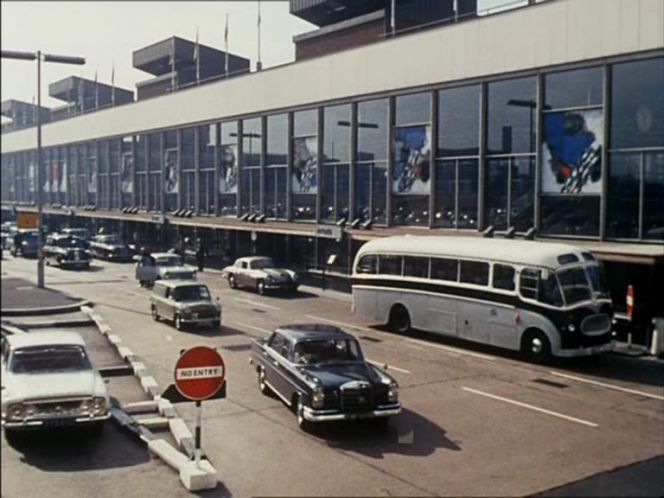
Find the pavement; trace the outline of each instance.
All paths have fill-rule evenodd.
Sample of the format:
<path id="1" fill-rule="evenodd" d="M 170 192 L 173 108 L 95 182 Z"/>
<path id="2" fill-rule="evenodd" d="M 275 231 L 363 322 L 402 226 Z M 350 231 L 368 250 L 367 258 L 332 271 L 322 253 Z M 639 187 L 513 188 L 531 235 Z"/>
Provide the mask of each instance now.
<path id="1" fill-rule="evenodd" d="M 7 278 L 3 277 L 1 280 L 2 306 L 2 316 L 17 310 L 40 310 L 61 307 L 74 307 L 78 304 L 82 304 L 84 300 L 69 295 L 61 291 L 58 291 L 48 288 L 41 289 L 36 287 L 33 282 L 19 278 Z"/>

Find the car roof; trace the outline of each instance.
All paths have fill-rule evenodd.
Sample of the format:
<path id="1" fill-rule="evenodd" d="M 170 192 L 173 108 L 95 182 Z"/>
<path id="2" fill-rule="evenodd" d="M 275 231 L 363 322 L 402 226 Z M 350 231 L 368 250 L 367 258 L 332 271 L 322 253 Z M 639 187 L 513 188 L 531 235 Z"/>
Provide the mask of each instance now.
<path id="1" fill-rule="evenodd" d="M 248 256 L 239 258 L 238 259 L 245 261 L 250 262 L 258 260 L 269 259 L 271 260 L 272 258 L 268 256 Z"/>
<path id="2" fill-rule="evenodd" d="M 71 331 L 36 331 L 27 333 L 7 336 L 6 338 L 12 349 L 35 346 L 58 345 L 74 345 L 85 346 L 85 341 L 79 333 Z"/>
<path id="3" fill-rule="evenodd" d="M 155 282 L 155 286 L 159 285 L 171 288 L 175 287 L 188 286 L 207 286 L 203 283 L 193 280 L 174 279 L 172 280 L 160 280 Z"/>
<path id="4" fill-rule="evenodd" d="M 158 252 L 156 253 L 151 253 L 151 256 L 155 258 L 170 257 L 180 257 L 179 255 L 175 253 L 163 252 Z"/>
<path id="5" fill-rule="evenodd" d="M 352 335 L 333 325 L 312 323 L 310 324 L 294 324 L 279 326 L 274 331 L 279 333 L 288 339 L 293 342 L 297 342 L 313 340 L 336 339 L 355 339 Z"/>

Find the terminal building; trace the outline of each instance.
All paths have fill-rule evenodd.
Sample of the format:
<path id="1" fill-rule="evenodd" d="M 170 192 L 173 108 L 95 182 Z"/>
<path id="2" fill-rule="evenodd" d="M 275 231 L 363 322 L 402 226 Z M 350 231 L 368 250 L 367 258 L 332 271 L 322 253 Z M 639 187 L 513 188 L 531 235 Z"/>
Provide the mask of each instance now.
<path id="1" fill-rule="evenodd" d="M 315 276 L 333 254 L 338 257 L 326 273 L 346 283 L 355 253 L 364 242 L 375 237 L 407 233 L 446 235 L 517 237 L 566 241 L 589 249 L 606 264 L 616 310 L 624 310 L 627 284 L 635 288 L 635 318 L 645 324 L 652 316 L 664 314 L 661 292 L 664 270 L 664 0 L 561 0 L 510 2 L 505 7 L 481 12 L 476 1 L 394 0 L 290 0 L 291 13 L 315 24 L 319 28 L 295 37 L 296 61 L 256 72 L 244 71 L 200 85 L 174 85 L 173 68 L 156 62 L 169 50 L 161 45 L 134 53 L 134 61 L 157 78 L 139 85 L 137 102 L 50 123 L 43 127 L 43 186 L 36 185 L 36 134 L 33 127 L 2 134 L 2 216 L 17 210 L 35 210 L 36 188 L 43 188 L 48 226 L 81 225 L 118 231 L 138 244 L 172 244 L 179 238 L 204 241 L 210 264 L 221 265 L 239 255 L 260 252 Z M 191 78 L 191 60 L 183 56 L 188 68 L 176 73 Z M 169 90 L 157 91 L 160 81 L 168 81 Z M 219 55 L 213 54 L 209 63 L 219 68 Z M 192 47 L 179 41 L 183 55 Z"/>

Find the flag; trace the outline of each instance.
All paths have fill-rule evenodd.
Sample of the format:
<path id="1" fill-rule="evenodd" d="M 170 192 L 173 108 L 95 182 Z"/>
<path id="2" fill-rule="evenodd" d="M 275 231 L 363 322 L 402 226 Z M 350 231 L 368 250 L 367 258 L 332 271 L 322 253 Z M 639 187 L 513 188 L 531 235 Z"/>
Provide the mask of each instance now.
<path id="1" fill-rule="evenodd" d="M 229 17 L 227 13 L 226 16 L 226 21 L 224 34 L 225 50 L 225 75 L 228 76 L 229 65 L 228 48 L 228 40 L 229 28 L 228 23 Z"/>
<path id="2" fill-rule="evenodd" d="M 96 69 L 95 71 L 95 78 L 94 82 L 95 88 L 95 109 L 97 109 L 99 105 L 98 83 L 98 73 Z"/>
<path id="3" fill-rule="evenodd" d="M 200 55 L 199 34 L 199 30 L 197 25 L 196 38 L 196 40 L 195 45 L 194 54 L 196 65 L 196 78 L 197 84 L 200 79 Z"/>

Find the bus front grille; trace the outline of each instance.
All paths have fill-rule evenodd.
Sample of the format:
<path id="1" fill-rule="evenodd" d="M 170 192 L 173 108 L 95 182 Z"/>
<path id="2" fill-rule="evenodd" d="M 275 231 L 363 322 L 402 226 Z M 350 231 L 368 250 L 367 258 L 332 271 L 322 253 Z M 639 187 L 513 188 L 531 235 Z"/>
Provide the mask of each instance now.
<path id="1" fill-rule="evenodd" d="M 600 313 L 598 314 L 590 315 L 582 320 L 580 327 L 583 334 L 590 336 L 601 335 L 611 330 L 611 318 L 606 314 Z"/>

